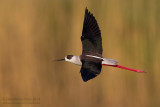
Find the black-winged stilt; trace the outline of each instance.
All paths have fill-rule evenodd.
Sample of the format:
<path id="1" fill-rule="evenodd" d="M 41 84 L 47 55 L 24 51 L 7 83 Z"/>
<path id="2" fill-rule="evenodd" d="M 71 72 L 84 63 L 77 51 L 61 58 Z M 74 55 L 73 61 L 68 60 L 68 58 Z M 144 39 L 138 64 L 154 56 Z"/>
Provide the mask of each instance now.
<path id="1" fill-rule="evenodd" d="M 82 53 L 82 55 L 76 56 L 72 55 L 68 55 L 63 59 L 57 60 L 55 61 L 60 61 L 64 60 L 75 64 L 78 65 L 82 66 L 80 71 L 81 73 L 82 78 L 85 82 L 97 76 L 101 71 L 102 65 L 107 66 L 117 67 L 120 68 L 136 72 L 145 72 L 141 70 L 137 70 L 125 67 L 117 64 L 118 63 L 116 60 L 112 59 L 103 58 L 102 53 L 103 49 L 102 48 L 102 43 L 101 32 L 99 28 L 98 24 L 94 16 L 89 12 L 87 8 L 85 10 L 85 13 L 83 27 L 81 39 L 83 48 Z"/>

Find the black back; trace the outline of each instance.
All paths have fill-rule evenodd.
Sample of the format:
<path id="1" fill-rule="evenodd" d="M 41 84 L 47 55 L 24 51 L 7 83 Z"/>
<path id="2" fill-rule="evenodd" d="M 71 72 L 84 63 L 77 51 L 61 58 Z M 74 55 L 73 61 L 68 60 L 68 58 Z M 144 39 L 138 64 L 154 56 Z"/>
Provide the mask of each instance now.
<path id="1" fill-rule="evenodd" d="M 96 54 L 96 56 L 102 57 L 102 44 L 101 33 L 99 27 L 95 18 L 88 10 L 86 7 L 85 12 L 84 21 L 82 34 L 81 39 L 83 47 L 81 60 L 82 62 L 82 66 L 80 71 L 81 73 L 82 78 L 85 82 L 95 77 L 99 74 L 100 74 L 102 66 L 101 61 L 103 60 L 97 60 L 96 58 L 96 61 L 92 60 L 89 59 L 91 58 L 87 58 L 86 53 L 91 53 L 91 55 Z"/>

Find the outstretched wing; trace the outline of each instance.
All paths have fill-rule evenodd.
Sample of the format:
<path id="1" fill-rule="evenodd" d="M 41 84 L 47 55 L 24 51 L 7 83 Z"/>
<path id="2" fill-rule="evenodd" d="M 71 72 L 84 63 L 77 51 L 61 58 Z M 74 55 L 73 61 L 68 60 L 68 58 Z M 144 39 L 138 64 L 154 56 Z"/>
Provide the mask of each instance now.
<path id="1" fill-rule="evenodd" d="M 82 54 L 89 51 L 92 52 L 100 54 L 102 54 L 102 43 L 101 32 L 99 28 L 98 24 L 94 16 L 92 16 L 94 15 L 90 13 L 86 7 L 85 12 L 83 27 L 81 39 L 83 47 L 83 49 Z"/>
<path id="2" fill-rule="evenodd" d="M 102 66 L 102 62 L 101 59 L 97 59 L 95 58 L 96 59 L 89 58 L 85 55 L 88 54 L 90 54 L 95 55 L 101 57 L 102 55 L 102 43 L 101 32 L 98 25 L 96 20 L 94 16 L 89 12 L 87 8 L 85 10 L 84 22 L 83 25 L 83 29 L 81 39 L 83 47 L 82 55 L 81 59 L 82 63 L 81 74 L 83 81 L 87 82 L 89 80 L 95 77 L 99 74 L 100 74 Z"/>
<path id="3" fill-rule="evenodd" d="M 95 77 L 99 74 L 100 74 L 102 66 L 102 64 L 100 63 L 98 63 L 90 61 L 82 61 L 82 65 L 81 70 L 80 70 L 83 81 L 86 82 L 91 79 Z"/>
<path id="4" fill-rule="evenodd" d="M 82 55 L 81 57 L 82 65 L 81 70 L 80 70 L 83 81 L 85 81 L 85 82 L 95 77 L 99 74 L 100 74 L 102 66 L 102 60 L 100 59 L 93 58 L 93 59 L 86 56 L 88 54 L 95 55 L 101 57 L 102 55 L 102 42 L 101 33 L 99 27 L 95 18 L 88 10 L 86 7 L 85 12 L 84 21 L 82 34 L 81 39 L 83 47 Z"/>

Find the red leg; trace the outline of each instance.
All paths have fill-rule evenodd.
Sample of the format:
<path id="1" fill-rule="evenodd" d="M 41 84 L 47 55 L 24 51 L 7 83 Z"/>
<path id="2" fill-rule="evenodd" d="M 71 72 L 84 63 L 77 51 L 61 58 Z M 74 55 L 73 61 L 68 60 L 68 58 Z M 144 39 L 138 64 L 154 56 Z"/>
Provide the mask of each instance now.
<path id="1" fill-rule="evenodd" d="M 119 65 L 113 65 L 101 64 L 105 66 L 110 66 L 119 68 L 132 71 L 141 73 L 145 73 L 146 72 L 142 70 L 138 70 L 129 68 Z"/>

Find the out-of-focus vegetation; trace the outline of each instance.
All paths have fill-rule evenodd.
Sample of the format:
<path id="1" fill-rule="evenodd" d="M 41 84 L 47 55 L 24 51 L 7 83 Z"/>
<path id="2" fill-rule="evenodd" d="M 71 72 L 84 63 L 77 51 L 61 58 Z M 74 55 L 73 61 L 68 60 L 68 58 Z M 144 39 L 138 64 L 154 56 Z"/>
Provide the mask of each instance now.
<path id="1" fill-rule="evenodd" d="M 0 3 L 0 99 L 1 97 L 0 107 L 48 107 L 160 107 L 160 46 L 160 0 L 88 0 L 82 0 L 78 1 L 74 0 L 1 0 Z M 64 62 L 53 62 L 53 60 L 62 58 L 68 54 L 73 54 L 77 55 L 81 54 L 81 43 L 80 38 L 83 24 L 84 12 L 86 7 L 93 13 L 97 20 L 101 30 L 103 41 L 103 56 L 109 58 L 118 60 L 119 64 L 132 68 L 145 70 L 148 73 L 137 73 L 110 67 L 103 67 L 101 74 L 94 79 L 84 83 L 81 78 L 80 73 L 80 67 L 70 63 Z M 34 98 L 32 97 L 40 98 L 40 104 L 3 104 L 3 98 Z"/>

